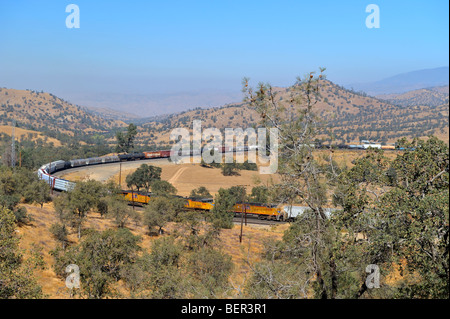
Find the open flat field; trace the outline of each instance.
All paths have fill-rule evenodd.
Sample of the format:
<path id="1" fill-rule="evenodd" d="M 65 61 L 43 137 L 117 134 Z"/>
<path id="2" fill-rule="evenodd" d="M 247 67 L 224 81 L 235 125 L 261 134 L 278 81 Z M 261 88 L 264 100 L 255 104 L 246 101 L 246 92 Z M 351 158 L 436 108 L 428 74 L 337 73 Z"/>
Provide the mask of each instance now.
<path id="1" fill-rule="evenodd" d="M 161 178 L 169 182 L 176 187 L 178 191 L 178 195 L 184 196 L 188 196 L 192 190 L 201 186 L 205 186 L 213 195 L 217 193 L 220 188 L 227 188 L 237 185 L 246 185 L 247 191 L 251 191 L 251 188 L 259 184 L 266 184 L 278 179 L 278 175 L 262 175 L 257 171 L 253 171 L 241 170 L 237 176 L 223 176 L 219 168 L 207 168 L 203 167 L 198 164 L 175 164 L 170 162 L 166 159 L 159 159 L 155 160 L 147 160 L 131 162 L 123 162 L 121 176 L 121 189 L 128 189 L 125 180 L 126 176 L 135 171 L 140 165 L 145 164 L 161 167 L 162 171 Z M 120 167 L 120 163 L 111 163 L 113 164 L 100 165 L 67 170 L 56 174 L 65 179 L 73 181 L 92 179 L 104 182 L 112 180 L 119 184 Z"/>
<path id="2" fill-rule="evenodd" d="M 203 167 L 198 164 L 175 164 L 170 162 L 166 159 L 157 159 L 129 162 L 115 163 L 77 168 L 64 171 L 55 174 L 65 179 L 73 181 L 78 181 L 92 179 L 104 182 L 111 180 L 119 184 L 119 174 L 122 189 L 128 189 L 125 180 L 126 176 L 136 170 L 140 165 L 145 164 L 157 166 L 162 168 L 162 173 L 161 178 L 169 182 L 176 187 L 180 196 L 188 196 L 192 190 L 201 186 L 205 186 L 213 195 L 217 193 L 220 188 L 227 188 L 237 185 L 246 185 L 247 191 L 251 192 L 252 187 L 259 185 L 266 185 L 280 180 L 278 174 L 268 175 L 263 175 L 256 171 L 241 170 L 237 176 L 223 176 L 220 169 L 216 168 L 207 168 Z M 364 155 L 365 151 L 339 150 L 332 153 L 333 158 L 339 165 L 344 166 L 351 167 L 353 160 Z M 330 152 L 325 150 L 321 150 L 316 152 L 319 157 L 324 156 L 329 157 Z M 394 158 L 398 153 L 394 151 L 386 151 L 385 154 L 388 158 Z M 120 175 L 120 165 L 123 167 Z"/>

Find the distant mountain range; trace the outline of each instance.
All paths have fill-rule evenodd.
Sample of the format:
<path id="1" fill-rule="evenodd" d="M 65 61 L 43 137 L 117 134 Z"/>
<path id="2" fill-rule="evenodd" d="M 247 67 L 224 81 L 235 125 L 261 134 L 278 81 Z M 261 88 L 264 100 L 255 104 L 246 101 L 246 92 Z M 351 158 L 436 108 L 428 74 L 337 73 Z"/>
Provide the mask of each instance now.
<path id="1" fill-rule="evenodd" d="M 125 127 L 127 122 L 132 122 L 138 125 L 138 133 L 137 143 L 148 147 L 152 146 L 159 147 L 170 144 L 169 135 L 173 128 L 180 127 L 191 128 L 193 120 L 202 120 L 202 127 L 233 128 L 247 128 L 259 123 L 259 115 L 244 102 L 230 103 L 215 107 L 193 107 L 188 111 L 174 112 L 168 107 L 161 106 L 161 113 L 172 113 L 168 115 L 146 116 L 142 108 L 138 108 L 139 116 L 111 108 L 96 109 L 77 106 L 48 93 L 0 88 L 0 125 L 11 125 L 14 119 L 19 127 L 45 133 L 54 138 L 59 132 L 69 136 L 89 137 L 98 134 L 104 134 L 109 142 L 114 142 L 114 132 Z M 321 137 L 327 139 L 330 133 L 334 134 L 336 143 L 354 143 L 362 139 L 391 143 L 402 137 L 425 137 L 434 134 L 448 143 L 449 125 L 449 89 L 448 85 L 410 91 L 398 94 L 386 94 L 373 97 L 355 90 L 351 90 L 324 79 L 320 91 L 322 99 L 315 107 L 317 114 L 326 124 Z M 291 98 L 292 87 L 276 88 L 277 99 L 284 104 Z M 138 96 L 132 103 L 141 104 L 145 99 Z M 430 82 L 421 82 L 428 86 Z"/>
<path id="2" fill-rule="evenodd" d="M 424 69 L 396 75 L 378 81 L 366 83 L 358 83 L 347 85 L 345 86 L 357 91 L 363 91 L 370 95 L 374 96 L 384 94 L 403 93 L 408 91 L 439 86 L 444 86 L 449 84 L 449 68 L 448 66 L 442 67 L 430 69 Z"/>
<path id="3" fill-rule="evenodd" d="M 218 90 L 210 90 L 203 92 L 181 92 L 169 94 L 136 94 L 114 93 L 91 93 L 66 95 L 65 98 L 74 104 L 81 105 L 87 108 L 98 115 L 105 114 L 109 119 L 130 120 L 135 120 L 138 118 L 145 118 L 171 114 L 180 112 L 199 107 L 204 108 L 216 107 L 235 102 L 240 102 L 243 94 L 239 91 L 235 92 Z"/>
<path id="4" fill-rule="evenodd" d="M 143 94 L 109 93 L 82 93 L 65 95 L 66 99 L 75 104 L 83 106 L 93 114 L 101 116 L 106 119 L 122 120 L 128 122 L 144 122 L 149 118 L 155 118 L 185 111 L 189 109 L 218 107 L 243 101 L 241 92 L 237 92 L 218 90 L 209 90 L 202 92 L 185 92 L 158 94 Z M 395 75 L 379 81 L 344 85 L 348 89 L 358 92 L 364 92 L 371 96 L 379 96 L 383 99 L 390 100 L 381 95 L 400 94 L 410 91 L 449 85 L 449 67 L 439 67 L 439 68 L 419 70 Z M 438 104 L 439 96 L 434 105 Z"/>

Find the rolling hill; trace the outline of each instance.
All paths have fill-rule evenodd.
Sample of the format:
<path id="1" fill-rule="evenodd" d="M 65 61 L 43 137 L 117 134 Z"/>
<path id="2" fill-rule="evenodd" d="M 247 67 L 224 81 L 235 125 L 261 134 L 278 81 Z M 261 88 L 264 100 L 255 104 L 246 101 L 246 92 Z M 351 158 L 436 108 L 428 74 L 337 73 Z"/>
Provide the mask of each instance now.
<path id="1" fill-rule="evenodd" d="M 20 141 L 25 140 L 36 141 L 40 139 L 45 142 L 52 143 L 55 147 L 61 146 L 61 141 L 51 137 L 45 136 L 40 132 L 20 128 L 16 127 L 14 133 L 17 140 Z M 4 134 L 8 136 L 12 136 L 12 126 L 2 125 L 0 125 L 0 135 Z"/>
<path id="2" fill-rule="evenodd" d="M 43 132 L 49 132 L 65 134 L 71 136 L 81 136 L 96 133 L 104 133 L 118 127 L 123 127 L 127 124 L 121 121 L 105 119 L 96 115 L 91 114 L 80 107 L 67 102 L 49 93 L 40 92 L 25 90 L 20 90 L 0 88 L 0 125 L 10 125 L 15 120 L 18 126 L 27 129 Z"/>
<path id="3" fill-rule="evenodd" d="M 192 128 L 192 120 L 202 120 L 202 127 L 233 128 L 247 128 L 259 124 L 259 115 L 245 103 L 237 103 L 205 109 L 198 107 L 194 109 L 165 116 L 156 116 L 147 120 L 134 117 L 119 111 L 97 111 L 93 115 L 92 110 L 74 105 L 49 93 L 9 89 L 2 88 L 0 92 L 0 125 L 11 125 L 13 118 L 21 128 L 41 132 L 50 137 L 56 137 L 55 133 L 75 137 L 88 137 L 94 134 L 104 134 L 110 144 L 115 142 L 113 132 L 119 128 L 124 128 L 128 124 L 113 118 L 119 118 L 138 124 L 137 144 L 145 148 L 157 148 L 166 147 L 173 143 L 169 138 L 171 130 L 178 127 Z M 321 137 L 327 141 L 332 132 L 335 137 L 334 143 L 358 143 L 362 138 L 385 143 L 392 143 L 403 137 L 411 138 L 435 135 L 448 142 L 449 124 L 448 86 L 413 91 L 398 95 L 384 95 L 377 98 L 349 90 L 328 80 L 322 80 L 321 93 L 322 99 L 316 106 L 316 111 L 325 124 Z M 292 88 L 275 88 L 278 101 L 287 100 L 292 92 Z"/>
<path id="4" fill-rule="evenodd" d="M 323 80 L 321 91 L 322 99 L 316 106 L 316 111 L 326 125 L 322 137 L 327 138 L 331 131 L 336 137 L 336 143 L 352 143 L 359 142 L 362 138 L 391 144 L 401 137 L 411 138 L 416 137 L 425 137 L 432 134 L 436 135 L 442 139 L 448 142 L 448 122 L 449 106 L 448 102 L 436 105 L 416 105 L 405 108 L 367 95 L 348 90 L 327 80 Z M 210 127 L 216 127 L 220 129 L 240 127 L 244 129 L 258 123 L 259 119 L 258 114 L 243 103 L 207 109 L 198 108 L 184 112 L 173 114 L 162 120 L 154 120 L 140 126 L 138 140 L 147 145 L 169 144 L 169 136 L 172 129 L 178 127 L 192 128 L 192 120 L 201 119 L 203 128 Z M 290 88 L 276 88 L 278 100 L 283 100 L 289 96 Z"/>
<path id="5" fill-rule="evenodd" d="M 422 105 L 433 106 L 433 107 L 448 103 L 449 99 L 449 85 L 415 90 L 399 94 L 387 94 L 375 96 L 379 99 L 384 100 L 390 103 L 397 105 L 404 106 L 409 106 Z"/>

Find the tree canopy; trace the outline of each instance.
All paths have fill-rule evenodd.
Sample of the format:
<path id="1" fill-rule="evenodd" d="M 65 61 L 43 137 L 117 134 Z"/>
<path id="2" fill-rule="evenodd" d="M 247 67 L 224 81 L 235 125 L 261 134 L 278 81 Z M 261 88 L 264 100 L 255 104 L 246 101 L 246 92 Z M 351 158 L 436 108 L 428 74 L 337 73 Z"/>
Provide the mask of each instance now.
<path id="1" fill-rule="evenodd" d="M 118 131 L 116 134 L 116 138 L 117 142 L 116 151 L 120 153 L 123 152 L 128 153 L 132 150 L 134 149 L 134 141 L 138 132 L 137 131 L 137 126 L 132 123 L 131 122 L 127 128 L 127 132 L 125 133 Z"/>

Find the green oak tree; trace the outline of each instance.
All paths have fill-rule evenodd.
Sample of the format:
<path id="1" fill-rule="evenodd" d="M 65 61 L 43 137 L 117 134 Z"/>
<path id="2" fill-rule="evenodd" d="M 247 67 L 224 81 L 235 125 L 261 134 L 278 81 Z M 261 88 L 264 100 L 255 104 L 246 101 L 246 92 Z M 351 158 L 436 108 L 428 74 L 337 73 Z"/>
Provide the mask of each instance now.
<path id="1" fill-rule="evenodd" d="M 134 149 L 134 141 L 138 132 L 137 131 L 137 126 L 132 123 L 131 122 L 127 128 L 127 132 L 125 133 L 124 133 L 120 131 L 116 133 L 116 137 L 117 143 L 116 150 L 119 154 L 123 152 L 128 153 L 132 150 Z"/>

